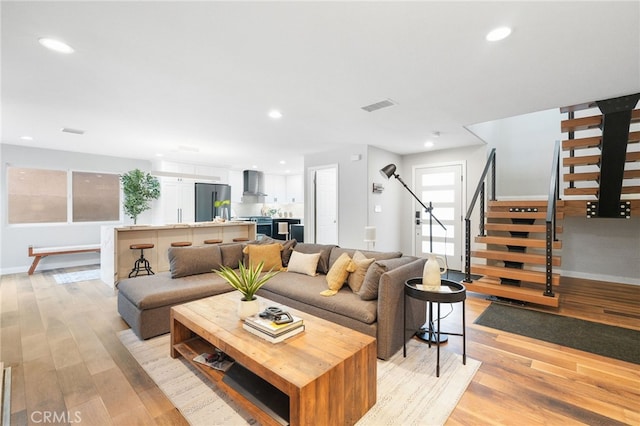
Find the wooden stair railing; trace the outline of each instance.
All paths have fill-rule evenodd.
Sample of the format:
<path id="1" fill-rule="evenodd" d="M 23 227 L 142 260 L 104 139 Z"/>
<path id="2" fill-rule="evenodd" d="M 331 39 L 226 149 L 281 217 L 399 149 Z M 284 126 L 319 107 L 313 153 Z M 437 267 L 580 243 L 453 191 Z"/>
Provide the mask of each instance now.
<path id="1" fill-rule="evenodd" d="M 562 243 L 556 239 L 556 235 L 562 232 L 563 227 L 556 224 L 556 219 L 562 219 L 563 213 L 556 210 L 564 203 L 558 199 L 559 161 L 560 146 L 557 142 L 553 166 L 549 200 L 543 201 L 518 200 L 512 201 L 499 201 L 495 199 L 495 187 L 492 187 L 486 212 L 484 208 L 485 182 L 490 166 L 495 171 L 495 151 L 491 152 L 465 219 L 465 276 L 464 283 L 468 290 L 493 296 L 555 307 L 559 306 L 559 295 L 553 289 L 560 284 L 560 275 L 553 272 L 552 267 L 561 265 L 561 257 L 553 255 L 553 249 L 561 249 Z M 479 198 L 481 206 L 480 213 L 480 233 L 473 241 L 487 245 L 485 249 L 471 249 L 470 226 L 471 218 L 476 202 Z M 471 258 L 484 260 L 484 264 L 475 263 L 471 265 Z M 477 279 L 471 279 L 471 273 L 481 276 Z M 495 181 L 495 173 L 491 180 Z"/>

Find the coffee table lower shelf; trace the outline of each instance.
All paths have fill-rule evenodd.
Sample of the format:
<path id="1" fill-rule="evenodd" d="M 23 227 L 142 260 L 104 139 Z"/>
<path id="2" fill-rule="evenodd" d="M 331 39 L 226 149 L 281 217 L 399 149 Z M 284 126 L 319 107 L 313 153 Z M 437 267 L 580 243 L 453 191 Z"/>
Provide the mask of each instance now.
<path id="1" fill-rule="evenodd" d="M 200 337 L 193 338 L 173 345 L 174 349 L 195 367 L 252 414 L 257 417 L 261 418 L 261 422 L 265 422 L 262 418 L 266 414 L 273 423 L 280 425 L 289 425 L 289 396 L 236 362 L 225 372 L 206 366 L 193 360 L 202 353 L 210 353 L 214 352 L 214 346 Z"/>

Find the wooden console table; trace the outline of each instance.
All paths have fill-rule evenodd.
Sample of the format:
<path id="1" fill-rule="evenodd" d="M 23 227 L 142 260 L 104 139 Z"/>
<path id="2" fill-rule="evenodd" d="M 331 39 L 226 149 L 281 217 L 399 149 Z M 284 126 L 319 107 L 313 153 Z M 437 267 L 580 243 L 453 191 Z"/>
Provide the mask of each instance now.
<path id="1" fill-rule="evenodd" d="M 376 338 L 287 307 L 287 311 L 304 319 L 305 331 L 280 343 L 273 344 L 244 330 L 237 315 L 238 293 L 232 292 L 176 306 L 171 309 L 171 356 L 175 358 L 181 355 L 255 417 L 261 423 L 267 425 L 289 424 L 294 425 L 320 424 L 325 425 L 352 425 L 366 413 L 376 402 L 377 381 Z M 227 380 L 234 366 L 226 374 L 193 361 L 194 356 L 204 352 L 212 353 L 215 346 L 233 358 L 243 368 L 243 376 L 252 375 L 258 387 L 271 386 L 266 402 L 252 392 L 253 386 L 241 387 L 236 380 Z M 274 399 L 285 402 L 284 411 L 268 404 Z M 278 304 L 261 298 L 264 307 Z"/>

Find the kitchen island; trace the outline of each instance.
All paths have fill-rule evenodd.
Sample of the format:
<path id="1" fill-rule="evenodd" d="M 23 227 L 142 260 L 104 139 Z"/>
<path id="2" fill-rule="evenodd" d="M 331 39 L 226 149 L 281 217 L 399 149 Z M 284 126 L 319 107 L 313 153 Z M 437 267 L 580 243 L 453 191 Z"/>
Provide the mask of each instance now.
<path id="1" fill-rule="evenodd" d="M 115 226 L 103 226 L 101 230 L 101 279 L 107 284 L 114 288 L 119 280 L 127 278 L 135 262 L 140 256 L 140 250 L 131 250 L 129 245 L 146 243 L 153 244 L 154 248 L 144 250 L 144 256 L 149 262 L 154 273 L 169 271 L 169 262 L 167 252 L 172 242 L 186 241 L 190 242 L 195 246 L 204 244 L 204 240 L 211 239 L 221 239 L 224 243 L 232 242 L 234 238 L 247 238 L 251 240 L 256 239 L 256 224 L 252 222 L 241 222 L 229 221 L 224 223 L 208 222 L 198 222 L 191 224 L 149 225 Z"/>

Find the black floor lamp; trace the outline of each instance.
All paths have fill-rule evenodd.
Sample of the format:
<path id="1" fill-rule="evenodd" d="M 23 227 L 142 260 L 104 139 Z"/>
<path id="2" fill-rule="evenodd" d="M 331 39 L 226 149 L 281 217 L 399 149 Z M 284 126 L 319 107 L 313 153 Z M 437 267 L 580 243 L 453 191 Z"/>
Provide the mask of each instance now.
<path id="1" fill-rule="evenodd" d="M 434 220 L 446 231 L 446 227 L 434 216 L 432 212 L 433 209 L 431 201 L 427 207 L 407 185 L 396 172 L 396 164 L 389 164 L 380 170 L 381 175 L 389 180 L 391 176 L 395 177 L 414 198 L 425 210 L 425 212 L 429 214 L 429 236 L 430 252 L 433 253 L 433 246 L 432 225 Z M 416 336 L 425 341 L 429 341 L 429 333 L 422 330 L 424 329 L 428 329 L 428 323 L 426 328 L 424 325 L 421 330 L 421 332 L 416 333 Z M 448 340 L 446 335 L 440 335 L 440 342 L 444 342 Z M 420 224 L 420 218 L 417 211 L 416 214 L 416 225 Z M 435 342 L 436 337 L 433 333 L 430 341 Z"/>

